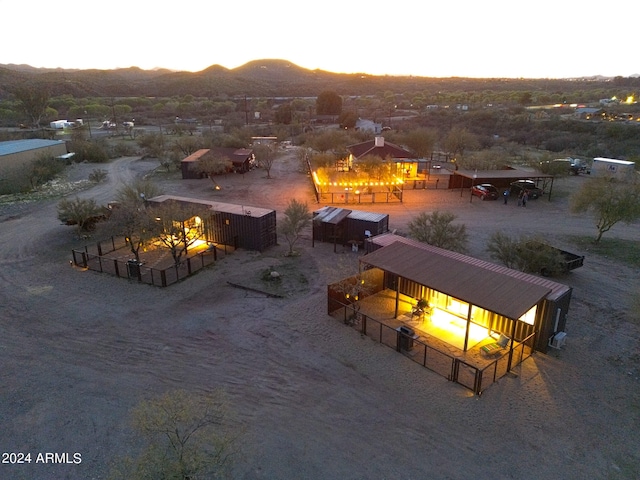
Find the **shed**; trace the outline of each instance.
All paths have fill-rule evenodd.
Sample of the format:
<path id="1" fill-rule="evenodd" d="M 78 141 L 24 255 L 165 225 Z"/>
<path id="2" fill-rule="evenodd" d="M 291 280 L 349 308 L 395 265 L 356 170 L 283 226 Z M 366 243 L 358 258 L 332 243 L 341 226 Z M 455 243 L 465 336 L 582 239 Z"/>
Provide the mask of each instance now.
<path id="1" fill-rule="evenodd" d="M 337 244 L 345 245 L 349 243 L 362 247 L 366 238 L 388 232 L 389 215 L 371 212 L 353 210 L 327 206 L 313 212 L 313 241 L 328 242 L 334 242 L 334 252 Z"/>
<path id="2" fill-rule="evenodd" d="M 0 171 L 7 173 L 10 171 L 21 171 L 24 167 L 34 160 L 40 155 L 47 155 L 53 157 L 57 157 L 68 154 L 67 143 L 62 140 L 28 139 L 26 140 L 16 140 L 0 142 Z"/>
<path id="3" fill-rule="evenodd" d="M 564 332 L 572 292 L 572 288 L 551 280 L 522 272 L 393 234 L 385 234 L 368 239 L 365 248 L 367 254 L 360 259 L 363 268 L 378 268 L 384 272 L 384 288 L 392 288 L 399 294 L 415 298 L 426 298 L 435 305 L 445 302 L 443 308 L 447 308 L 446 302 L 465 306 L 464 315 L 468 310 L 467 321 L 505 334 L 518 341 L 535 333 L 535 350 L 546 352 L 556 334 Z"/>
<path id="4" fill-rule="evenodd" d="M 231 162 L 232 166 L 231 170 L 237 173 L 246 173 L 252 168 L 254 161 L 253 150 L 244 148 L 231 148 L 216 147 L 209 149 L 201 149 L 188 156 L 181 161 L 181 170 L 183 179 L 195 179 L 206 178 L 207 175 L 203 172 L 199 172 L 196 166 L 200 160 L 210 155 L 214 155 L 227 158 Z"/>
<path id="5" fill-rule="evenodd" d="M 633 176 L 635 169 L 635 162 L 601 157 L 595 157 L 593 161 L 589 174 L 600 177 L 608 177 L 615 178 L 619 180 L 630 180 Z"/>
<path id="6" fill-rule="evenodd" d="M 211 212 L 208 218 L 203 218 L 205 241 L 213 243 L 217 243 L 235 248 L 243 248 L 249 250 L 262 251 L 277 244 L 276 221 L 276 214 L 275 210 L 251 206 L 231 204 L 171 195 L 162 195 L 149 199 L 150 203 L 160 204 L 166 201 L 177 201 L 206 206 Z"/>

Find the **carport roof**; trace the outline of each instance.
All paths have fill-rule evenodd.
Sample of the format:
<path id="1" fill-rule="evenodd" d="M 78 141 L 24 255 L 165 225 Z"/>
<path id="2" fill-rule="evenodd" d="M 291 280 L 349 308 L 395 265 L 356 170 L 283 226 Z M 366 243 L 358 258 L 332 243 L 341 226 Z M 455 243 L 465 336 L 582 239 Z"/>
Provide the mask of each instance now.
<path id="1" fill-rule="evenodd" d="M 512 179 L 516 180 L 521 179 L 530 179 L 553 178 L 553 175 L 517 169 L 505 169 L 501 170 L 458 170 L 451 172 L 455 175 L 459 175 L 468 178 L 475 179 L 478 181 L 493 179 Z"/>
<path id="2" fill-rule="evenodd" d="M 403 241 L 394 242 L 362 257 L 360 262 L 399 276 L 480 307 L 512 319 L 518 319 L 548 295 L 552 290 L 551 286 L 532 281 L 529 277 L 538 278 L 527 274 L 513 275 L 499 269 L 487 268 L 488 263 L 467 256 L 428 245 L 421 246 L 413 245 Z"/>

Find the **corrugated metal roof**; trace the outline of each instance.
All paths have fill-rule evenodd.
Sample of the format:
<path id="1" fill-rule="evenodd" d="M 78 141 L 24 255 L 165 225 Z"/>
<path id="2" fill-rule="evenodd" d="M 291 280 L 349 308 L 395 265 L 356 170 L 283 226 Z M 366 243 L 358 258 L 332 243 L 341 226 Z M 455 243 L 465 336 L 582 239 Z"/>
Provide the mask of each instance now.
<path id="1" fill-rule="evenodd" d="M 210 149 L 200 149 L 198 150 L 182 160 L 182 162 L 194 162 L 198 161 L 201 157 L 210 151 Z"/>
<path id="2" fill-rule="evenodd" d="M 172 200 L 188 203 L 203 205 L 214 211 L 218 212 L 256 217 L 261 217 L 272 213 L 274 210 L 251 206 L 222 203 L 213 201 L 170 195 L 161 195 L 148 200 L 149 202 L 161 203 L 165 201 Z"/>
<path id="3" fill-rule="evenodd" d="M 396 235 L 393 242 L 361 258 L 360 262 L 376 267 L 485 309 L 516 320 L 552 292 L 552 288 L 538 281 L 532 281 L 538 277 L 511 270 L 508 274 L 502 267 L 454 252 L 449 251 L 418 242 L 401 240 Z"/>
<path id="4" fill-rule="evenodd" d="M 389 216 L 385 214 L 371 212 L 345 209 L 326 206 L 319 209 L 314 212 L 314 220 L 332 224 L 336 224 L 348 217 L 352 219 L 367 221 L 378 222 Z"/>
<path id="5" fill-rule="evenodd" d="M 334 207 L 323 207 L 315 212 L 314 221 L 319 222 L 336 225 L 349 216 L 352 212 L 351 210 Z"/>
<path id="6" fill-rule="evenodd" d="M 500 170 L 459 170 L 453 171 L 453 175 L 459 175 L 468 178 L 474 179 L 479 182 L 483 180 L 492 179 L 530 179 L 534 178 L 538 179 L 543 178 L 553 178 L 553 175 L 541 173 L 542 172 L 531 171 L 516 169 L 504 169 Z"/>
<path id="7" fill-rule="evenodd" d="M 519 278 L 529 282 L 549 288 L 552 291 L 545 297 L 550 300 L 555 300 L 561 297 L 571 290 L 571 287 L 552 280 L 516 270 L 500 265 L 455 252 L 443 249 L 409 238 L 400 236 L 390 232 L 384 234 L 378 235 L 367 240 L 379 246 L 386 246 L 398 241 L 454 258 L 460 261 L 465 262 L 515 278 Z"/>
<path id="8" fill-rule="evenodd" d="M 348 218 L 365 221 L 378 222 L 389 216 L 388 214 L 385 214 L 370 212 L 353 210 L 348 216 Z"/>
<path id="9" fill-rule="evenodd" d="M 62 140 L 29 139 L 25 140 L 17 140 L 0 142 L 0 156 L 9 155 L 42 148 L 63 144 L 66 143 Z"/>

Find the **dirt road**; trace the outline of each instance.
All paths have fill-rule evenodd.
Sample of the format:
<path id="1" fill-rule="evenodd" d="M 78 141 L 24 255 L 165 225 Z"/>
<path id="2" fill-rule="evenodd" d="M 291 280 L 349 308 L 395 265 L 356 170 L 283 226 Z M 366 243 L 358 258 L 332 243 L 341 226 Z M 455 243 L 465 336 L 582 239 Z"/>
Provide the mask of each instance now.
<path id="1" fill-rule="evenodd" d="M 640 469 L 640 440 L 638 436 L 640 389 L 638 365 L 640 334 L 634 305 L 640 286 L 637 270 L 588 254 L 585 266 L 563 279 L 574 287 L 566 349 L 528 359 L 516 373 L 492 386 L 479 398 L 326 316 L 326 284 L 357 264 L 357 254 L 332 252 L 332 245 L 310 245 L 309 236 L 300 243 L 301 257 L 283 258 L 284 245 L 262 254 L 238 251 L 186 281 L 163 290 L 69 267 L 70 249 L 81 244 L 55 217 L 55 200 L 18 207 L 0 207 L 0 384 L 0 452 L 80 452 L 81 464 L 0 464 L 0 478 L 31 479 L 103 479 L 119 456 L 137 452 L 127 414 L 142 399 L 177 387 L 201 392 L 223 387 L 233 400 L 238 426 L 246 430 L 242 454 L 233 470 L 234 479 L 543 478 L 631 479 Z M 559 246 L 567 246 L 567 234 L 595 234 L 591 220 L 569 215 L 560 186 L 555 200 L 529 202 L 526 209 L 497 202 L 480 202 L 447 190 L 408 192 L 403 205 L 361 205 L 358 209 L 390 213 L 391 227 L 403 230 L 417 211 L 452 210 L 471 232 L 471 253 L 486 259 L 483 244 L 497 227 L 516 234 L 534 231 L 547 235 Z M 263 169 L 220 179 L 221 191 L 214 191 L 207 180 L 181 180 L 154 175 L 164 192 L 283 210 L 291 197 L 316 207 L 308 178 L 298 170 L 294 152 L 274 164 L 273 179 L 266 179 Z M 155 164 L 123 158 L 108 165 L 109 181 L 79 194 L 107 203 L 120 183 L 151 171 Z M 271 298 L 229 287 L 226 281 L 251 282 L 272 265 L 293 279 L 286 299 Z M 621 238 L 637 238 L 638 225 L 620 226 L 610 233 Z M 94 166 L 77 166 L 70 176 L 85 176 Z"/>

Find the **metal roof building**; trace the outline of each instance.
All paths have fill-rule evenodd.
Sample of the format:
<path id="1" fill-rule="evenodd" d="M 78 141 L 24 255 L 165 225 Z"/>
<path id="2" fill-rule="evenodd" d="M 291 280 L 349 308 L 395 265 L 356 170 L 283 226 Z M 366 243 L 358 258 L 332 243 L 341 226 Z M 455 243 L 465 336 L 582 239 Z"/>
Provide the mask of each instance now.
<path id="1" fill-rule="evenodd" d="M 395 235 L 387 234 L 366 240 L 366 249 L 369 253 L 360 259 L 361 265 L 370 268 L 378 268 L 384 272 L 385 287 L 395 289 L 397 293 L 416 298 L 425 298 L 425 291 L 446 295 L 495 314 L 497 319 L 491 328 L 513 336 L 523 338 L 536 332 L 536 350 L 546 352 L 550 339 L 557 333 L 564 330 L 572 291 L 570 287 L 548 279 L 525 273 L 468 256 Z M 535 319 L 529 323 L 519 320 L 531 310 L 536 307 Z"/>

